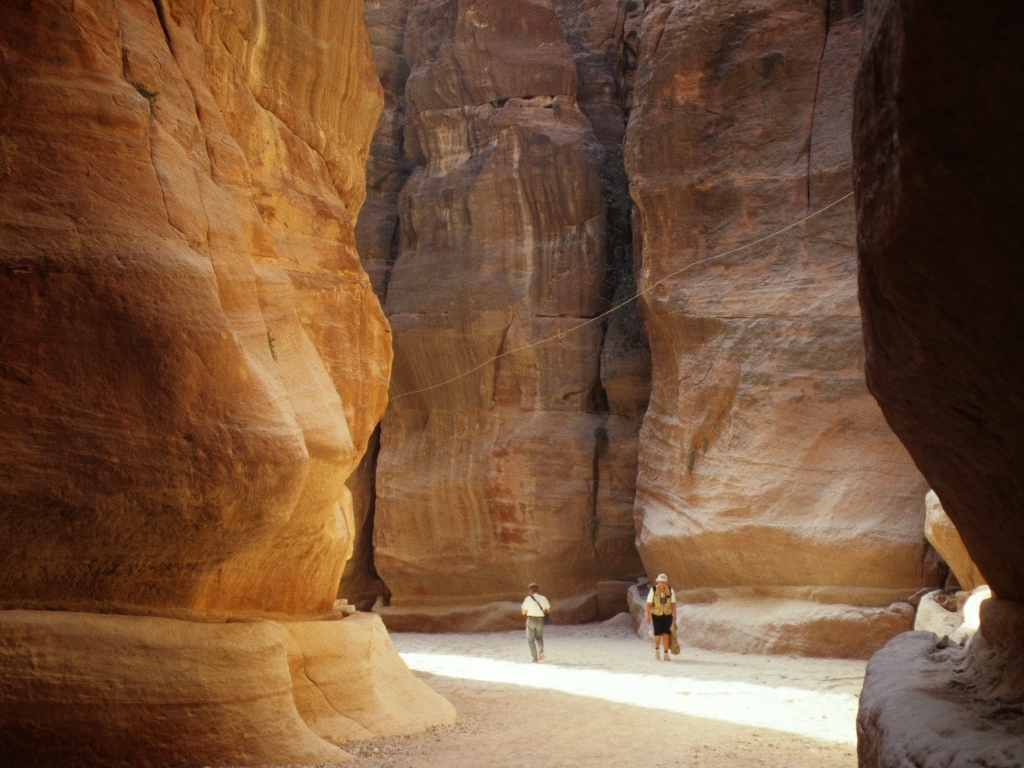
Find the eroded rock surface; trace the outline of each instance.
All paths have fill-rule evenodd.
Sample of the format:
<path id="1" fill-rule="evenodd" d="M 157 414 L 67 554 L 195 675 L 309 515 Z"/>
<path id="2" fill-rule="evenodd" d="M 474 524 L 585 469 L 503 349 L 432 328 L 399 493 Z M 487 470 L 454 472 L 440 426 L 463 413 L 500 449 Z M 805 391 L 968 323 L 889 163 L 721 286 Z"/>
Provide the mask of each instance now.
<path id="1" fill-rule="evenodd" d="M 867 382 L 889 420 L 937 494 L 983 576 L 999 597 L 1024 601 L 1024 474 L 1020 470 L 1024 447 L 1024 338 L 1021 334 L 1024 263 L 1020 256 L 1020 174 L 1024 166 L 1024 148 L 1011 137 L 1020 117 L 1015 105 L 1023 94 L 1024 12 L 1017 3 L 1001 2 L 961 14 L 945 3 L 933 7 L 893 0 L 870 3 L 865 59 L 858 78 L 855 135 L 860 259 L 860 294 L 868 354 Z"/>
<path id="2" fill-rule="evenodd" d="M 53 675 L 91 669 L 78 700 L 55 689 L 33 715 L 0 718 L 4 749 L 23 755 L 34 728 L 53 728 L 52 712 L 74 707 L 59 739 L 72 763 L 91 755 L 130 762 L 145 752 L 153 764 L 321 761 L 335 751 L 303 717 L 289 686 L 287 655 L 259 651 L 269 681 L 254 681 L 254 697 L 209 699 L 199 690 L 174 717 L 200 717 L 211 731 L 202 737 L 140 724 L 157 710 L 143 708 L 100 727 L 117 681 L 103 677 L 104 637 L 123 631 L 127 659 L 151 649 L 126 675 L 153 701 L 190 682 L 167 679 L 173 658 L 186 654 L 200 677 L 208 648 L 211 679 L 229 683 L 233 662 L 254 650 L 236 624 L 211 630 L 203 616 L 273 616 L 295 622 L 328 616 L 353 536 L 352 505 L 346 485 L 384 408 L 390 363 L 389 329 L 356 254 L 352 225 L 364 196 L 366 151 L 381 102 L 359 3 L 322 3 L 310 8 L 275 0 L 119 2 L 0 3 L 0 271 L 0 324 L 4 327 L 0 368 L 0 414 L 5 430 L 0 453 L 0 600 L 5 608 L 46 607 L 55 613 L 3 613 L 4 672 L 18 681 L 1 687 L 5 711 L 15 710 L 49 683 L 23 644 L 54 638 Z M 444 702 L 423 687 L 408 698 L 426 706 L 406 724 L 415 729 L 454 716 Z M 75 618 L 77 611 L 189 616 L 188 622 L 120 616 Z M 245 723 L 266 722 L 270 698 L 276 724 L 252 747 Z M 346 631 L 348 620 L 314 622 L 303 633 Z M 140 729 L 138 739 L 121 739 L 121 726 Z M 344 663 L 330 662 L 342 687 Z"/>
<path id="3" fill-rule="evenodd" d="M 928 632 L 906 633 L 895 638 L 869 662 L 857 716 L 859 768 L 907 768 L 924 763 L 952 768 L 1008 768 L 1024 764 L 1024 642 L 1024 612 L 1017 603 L 993 599 L 983 602 L 981 630 L 965 648 Z"/>
<path id="4" fill-rule="evenodd" d="M 1024 84 L 1024 9 L 1016 2 L 994 2 L 983 7 L 895 0 L 869 0 L 863 58 L 856 85 L 854 133 L 861 305 L 864 315 L 868 384 L 892 426 L 935 491 L 967 550 L 949 559 L 971 580 L 970 560 L 998 598 L 981 602 L 980 631 L 966 648 L 937 648 L 932 634 L 898 637 L 869 664 L 858 722 L 860 765 L 866 768 L 932 764 L 947 766 L 1010 766 L 1024 764 L 1024 553 L 1024 474 L 1024 412 L 1020 400 L 1024 376 L 1021 333 L 1024 262 L 1021 258 L 1020 176 L 1024 169 L 1024 150 L 1014 135 Z"/>
<path id="5" fill-rule="evenodd" d="M 649 574 L 666 571 L 678 591 L 713 589 L 722 601 L 705 605 L 710 621 L 735 614 L 730 590 L 757 588 L 769 599 L 806 599 L 860 610 L 865 638 L 873 638 L 872 621 L 891 612 L 889 604 L 935 578 L 924 567 L 924 482 L 866 390 L 856 289 L 855 226 L 851 184 L 851 98 L 863 27 L 856 3 L 716 1 L 651 3 L 641 25 L 635 97 L 626 138 L 626 165 L 636 206 L 643 310 L 653 357 L 653 393 L 641 433 L 636 509 L 642 523 L 637 543 Z M 834 207 L 774 239 L 705 264 L 698 262 L 769 235 L 838 200 Z"/>
<path id="6" fill-rule="evenodd" d="M 540 581 L 552 597 L 591 594 L 599 579 L 637 570 L 629 508 L 620 501 L 631 492 L 629 471 L 598 490 L 602 462 L 618 467 L 630 462 L 605 450 L 615 425 L 606 428 L 600 409 L 602 323 L 566 333 L 604 308 L 606 213 L 599 172 L 604 151 L 577 103 L 577 68 L 550 2 L 478 2 L 430 1 L 413 4 L 405 28 L 405 55 L 411 71 L 405 91 L 409 123 L 404 136 L 405 151 L 418 165 L 401 195 L 401 249 L 388 281 L 386 309 L 395 332 L 396 363 L 389 409 L 382 426 L 374 530 L 374 564 L 390 590 L 396 615 L 424 604 L 477 604 L 515 599 L 530 579 Z M 563 337 L 493 361 L 493 357 L 562 333 Z"/>

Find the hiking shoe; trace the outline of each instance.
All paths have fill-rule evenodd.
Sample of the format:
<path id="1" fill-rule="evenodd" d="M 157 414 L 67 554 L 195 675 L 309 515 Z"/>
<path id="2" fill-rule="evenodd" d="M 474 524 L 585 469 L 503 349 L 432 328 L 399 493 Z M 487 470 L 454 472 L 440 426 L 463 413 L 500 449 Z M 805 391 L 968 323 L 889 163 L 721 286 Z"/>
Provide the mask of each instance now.
<path id="1" fill-rule="evenodd" d="M 661 660 L 661 654 L 660 649 L 655 649 L 655 659 L 657 660 Z"/>
<path id="2" fill-rule="evenodd" d="M 540 651 L 539 654 L 539 661 L 544 661 L 545 659 L 545 655 L 543 651 Z"/>
<path id="3" fill-rule="evenodd" d="M 665 651 L 664 654 L 663 660 L 665 661 L 669 661 L 671 660 L 670 655 L 668 651 Z"/>

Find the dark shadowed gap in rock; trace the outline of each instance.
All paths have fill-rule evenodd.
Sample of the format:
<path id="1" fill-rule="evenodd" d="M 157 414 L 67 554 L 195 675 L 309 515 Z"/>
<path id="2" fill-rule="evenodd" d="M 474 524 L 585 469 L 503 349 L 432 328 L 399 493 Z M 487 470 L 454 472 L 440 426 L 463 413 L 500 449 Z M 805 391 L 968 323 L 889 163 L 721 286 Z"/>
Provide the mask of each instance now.
<path id="1" fill-rule="evenodd" d="M 599 178 L 606 209 L 606 269 L 601 296 L 608 308 L 629 299 L 636 291 L 633 254 L 633 205 L 623 155 L 623 141 L 631 105 L 634 78 L 638 63 L 637 34 L 645 12 L 645 0 L 554 0 L 555 13 L 576 64 L 579 80 L 577 99 L 603 149 Z M 641 569 L 634 544 L 612 543 L 620 538 L 614 531 L 626 519 L 632 520 L 632 500 L 620 485 L 622 475 L 635 475 L 636 437 L 649 394 L 649 346 L 637 303 L 631 301 L 602 322 L 600 373 L 594 396 L 595 411 L 607 417 L 596 429 L 593 470 L 593 510 L 590 539 L 610 578 L 622 577 L 621 564 L 631 559 L 633 571 Z M 621 559 L 623 545 L 635 549 L 632 558 Z"/>
<path id="2" fill-rule="evenodd" d="M 829 25 L 839 22 L 857 15 L 864 11 L 864 0 L 828 0 L 827 15 Z"/>
<path id="3" fill-rule="evenodd" d="M 173 49 L 163 6 L 162 4 L 162 0 L 153 0 L 153 4 L 155 8 L 156 14 L 169 48 L 173 54 Z"/>
<path id="4" fill-rule="evenodd" d="M 373 550 L 373 531 L 376 496 L 375 479 L 377 458 L 380 450 L 380 426 L 378 425 L 370 438 L 365 455 L 357 468 L 346 483 L 353 496 L 354 530 L 353 553 L 345 567 L 339 587 L 338 597 L 347 601 L 361 611 L 369 611 L 380 596 L 387 605 L 390 599 L 390 591 L 379 576 L 374 565 Z"/>

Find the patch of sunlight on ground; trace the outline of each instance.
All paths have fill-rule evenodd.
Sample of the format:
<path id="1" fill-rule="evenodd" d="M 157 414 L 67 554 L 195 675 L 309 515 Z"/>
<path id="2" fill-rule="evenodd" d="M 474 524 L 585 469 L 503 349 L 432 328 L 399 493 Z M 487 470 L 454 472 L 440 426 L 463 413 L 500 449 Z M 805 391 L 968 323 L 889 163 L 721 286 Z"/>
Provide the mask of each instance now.
<path id="1" fill-rule="evenodd" d="M 810 691 L 788 687 L 776 687 L 733 681 L 712 681 L 672 675 L 628 673 L 545 664 L 521 663 L 462 655 L 413 652 L 400 652 L 410 669 L 441 676 L 553 690 L 646 708 L 663 710 L 740 725 L 765 728 L 843 744 L 856 744 L 855 726 L 858 698 L 850 693 Z"/>

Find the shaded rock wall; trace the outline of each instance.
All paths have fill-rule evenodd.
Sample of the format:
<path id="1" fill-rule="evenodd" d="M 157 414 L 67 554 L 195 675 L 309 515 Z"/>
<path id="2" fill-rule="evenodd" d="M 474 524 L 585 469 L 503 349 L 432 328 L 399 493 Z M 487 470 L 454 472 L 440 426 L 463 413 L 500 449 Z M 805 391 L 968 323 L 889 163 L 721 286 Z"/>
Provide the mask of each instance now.
<path id="1" fill-rule="evenodd" d="M 405 91 L 409 124 L 404 137 L 405 153 L 418 164 L 401 195 L 401 249 L 388 281 L 386 309 L 396 334 L 396 362 L 391 405 L 382 425 L 374 530 L 374 561 L 398 608 L 428 602 L 499 601 L 521 594 L 524 582 L 537 578 L 555 595 L 592 591 L 599 577 L 637 570 L 630 513 L 628 465 L 622 490 L 609 483 L 599 505 L 601 464 L 626 465 L 606 450 L 615 425 L 607 427 L 600 366 L 603 324 L 595 323 L 555 341 L 489 363 L 491 357 L 569 330 L 608 305 L 605 287 L 607 214 L 599 177 L 604 150 L 577 104 L 578 70 L 550 2 L 511 3 L 420 2 L 412 5 L 405 29 L 405 52 L 411 73 Z M 445 386 L 405 396 L 471 370 L 469 374 Z"/>
<path id="2" fill-rule="evenodd" d="M 1024 727 L 1024 482 L 1020 470 L 1024 454 L 1024 430 L 1021 296 L 1024 291 L 1020 177 L 1024 169 L 1024 152 L 1017 137 L 1024 83 L 1024 11 L 1017 2 L 994 2 L 981 7 L 896 0 L 869 0 L 862 63 L 856 85 L 854 135 L 861 301 L 869 388 L 936 493 L 971 558 L 951 557 L 969 582 L 976 578 L 971 560 L 997 597 L 981 603 L 981 628 L 964 650 L 924 633 L 898 637 L 870 663 L 858 718 L 859 763 L 863 767 L 916 765 L 925 762 L 951 766 L 1021 764 Z"/>
<path id="3" fill-rule="evenodd" d="M 384 95 L 384 105 L 370 146 L 366 175 L 366 198 L 355 227 L 356 246 L 363 266 L 369 275 L 376 295 L 383 304 L 385 299 L 388 279 L 399 249 L 398 197 L 415 165 L 404 154 L 404 130 L 406 123 L 405 86 L 409 71 L 404 52 L 405 27 L 412 0 L 371 0 L 365 4 L 365 16 L 373 58 Z M 377 573 L 373 560 L 372 540 L 376 499 L 376 465 L 380 438 L 377 431 L 358 469 L 350 477 L 347 484 L 352 494 L 356 533 L 352 558 L 346 564 L 337 595 L 366 610 L 380 595 L 389 600 L 390 594 Z"/>
<path id="4" fill-rule="evenodd" d="M 404 192 L 401 252 L 390 282 L 387 308 L 396 333 L 398 356 L 391 397 L 456 376 L 500 353 L 568 328 L 576 317 L 596 314 L 603 271 L 603 211 L 596 172 L 597 152 L 587 145 L 588 124 L 575 105 L 576 71 L 551 8 L 535 2 L 482 8 L 450 2 L 416 5 L 407 32 L 407 51 L 413 73 L 407 86 L 411 124 L 406 137 L 407 149 L 420 165 Z M 551 583 L 582 567 L 592 571 L 595 563 L 587 529 L 593 515 L 592 482 L 597 417 L 590 415 L 598 367 L 595 325 L 589 333 L 573 333 L 563 344 L 538 348 L 536 354 L 510 356 L 444 388 L 393 401 L 382 430 L 375 540 L 376 564 L 395 595 L 495 595 L 519 593 L 527 576 L 519 559 L 524 553 L 552 563 L 534 577 Z M 546 461 L 546 455 L 564 456 L 562 466 Z"/>
<path id="5" fill-rule="evenodd" d="M 628 36 L 643 12 L 642 4 L 608 0 L 596 3 L 585 0 L 554 0 L 554 9 L 575 61 L 580 80 L 578 99 L 580 108 L 588 118 L 603 149 L 599 174 L 606 211 L 606 267 L 604 290 L 614 306 L 635 294 L 631 215 L 633 207 L 622 157 L 622 144 L 628 113 L 635 58 Z M 598 408 L 608 414 L 598 433 L 598 453 L 596 514 L 598 522 L 596 547 L 607 557 L 613 554 L 625 565 L 615 575 L 628 576 L 643 570 L 635 549 L 634 505 L 640 426 L 649 401 L 651 381 L 650 351 L 636 302 L 621 307 L 609 316 L 601 344 L 600 375 L 603 401 Z"/>
<path id="6" fill-rule="evenodd" d="M 54 676 L 97 667 L 103 633 L 125 633 L 130 658 L 147 648 L 138 683 L 157 699 L 176 653 L 244 657 L 248 643 L 238 627 L 191 641 L 200 623 L 263 615 L 294 620 L 328 617 L 353 536 L 352 505 L 346 484 L 385 406 L 391 335 L 356 253 L 352 226 L 366 189 L 363 166 L 381 98 L 369 56 L 361 3 L 322 3 L 309 7 L 273 0 L 1 3 L 0 35 L 0 328 L 0 419 L 6 427 L 0 455 L 0 595 L 4 608 L 47 608 L 57 613 L 12 612 L 3 616 L 4 670 L 19 683 L 0 686 L 6 714 L 49 685 L 30 648 L 55 637 Z M 153 764 L 287 762 L 345 756 L 329 745 L 349 732 L 315 726 L 298 689 L 274 689 L 303 738 L 270 728 L 255 750 L 232 726 L 192 743 L 173 731 L 129 744 L 113 729 L 84 733 L 107 715 L 105 693 L 118 684 L 100 671 L 62 704 L 81 707 L 60 738 L 70 755 L 135 761 L 126 750 L 146 752 Z M 16 718 L 4 715 L 0 740 L 11 755 L 52 724 L 57 702 Z M 452 708 L 410 678 L 411 729 L 452 719 Z M 181 717 L 262 720 L 258 704 L 222 702 L 206 709 L 185 695 Z M 299 632 L 298 655 L 317 656 L 316 632 L 379 634 L 380 626 L 327 619 Z M 128 616 L 75 620 L 73 610 L 183 617 L 182 643 Z M 289 680 L 289 657 L 275 639 L 274 674 Z M 343 664 L 332 662 L 340 687 L 355 696 L 362 682 L 347 684 Z M 385 638 L 387 663 L 402 666 Z M 231 662 L 209 676 L 230 679 Z"/>
<path id="7" fill-rule="evenodd" d="M 924 565 L 923 500 L 927 487 L 866 390 L 855 282 L 855 221 L 850 198 L 777 239 L 682 272 L 689 264 L 763 237 L 848 194 L 851 189 L 851 97 L 863 25 L 855 4 L 734 0 L 727 2 L 660 2 L 648 6 L 640 33 L 635 102 L 626 137 L 626 164 L 637 209 L 637 241 L 644 314 L 653 356 L 653 394 L 640 437 L 637 513 L 643 520 L 637 544 L 649 572 L 667 571 L 675 586 L 702 603 L 758 590 L 755 595 L 880 608 L 865 613 L 863 655 L 878 649 L 875 619 L 898 631 L 885 606 L 934 578 Z M 733 612 L 724 604 L 704 608 L 727 621 Z"/>
<path id="8" fill-rule="evenodd" d="M 1019 471 L 1024 450 L 1024 370 L 1021 292 L 1024 287 L 1019 215 L 1024 149 L 1011 137 L 1019 122 L 1018 100 L 1024 92 L 1021 9 L 1014 3 L 996 3 L 989 13 L 975 7 L 961 16 L 948 2 L 929 7 L 903 2 L 872 2 L 865 60 L 858 79 L 855 139 L 860 258 L 860 294 L 868 353 L 867 382 L 888 419 L 935 490 L 986 581 L 1001 598 L 1024 600 L 1024 475 Z"/>

